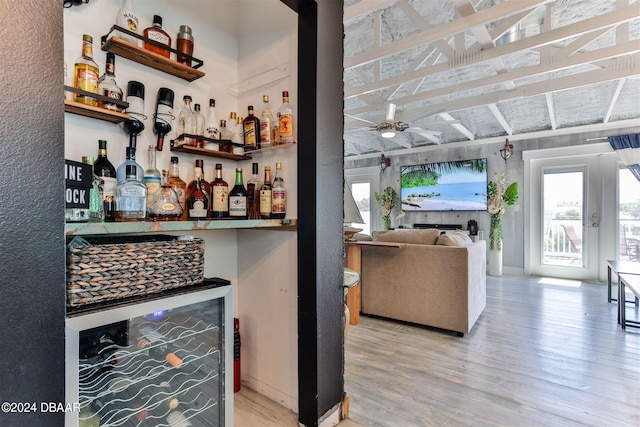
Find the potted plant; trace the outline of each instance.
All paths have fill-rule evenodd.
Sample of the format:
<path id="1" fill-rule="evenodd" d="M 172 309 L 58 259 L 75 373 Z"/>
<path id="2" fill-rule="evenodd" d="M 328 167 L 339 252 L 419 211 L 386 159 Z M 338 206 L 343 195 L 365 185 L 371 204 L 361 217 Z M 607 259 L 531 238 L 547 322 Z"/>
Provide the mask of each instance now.
<path id="1" fill-rule="evenodd" d="M 379 204 L 383 230 L 389 230 L 391 225 L 391 213 L 396 204 L 397 194 L 395 190 L 391 187 L 386 187 L 382 193 L 382 194 L 375 193 L 375 198 L 378 204 Z"/>
<path id="2" fill-rule="evenodd" d="M 503 238 L 502 217 L 505 214 L 507 205 L 512 205 L 518 200 L 518 186 L 517 182 L 513 182 L 507 186 L 505 177 L 503 173 L 496 181 L 489 181 L 487 185 L 488 211 L 490 215 L 489 250 L 490 254 L 489 263 L 489 274 L 498 276 L 502 274 L 502 242 Z"/>

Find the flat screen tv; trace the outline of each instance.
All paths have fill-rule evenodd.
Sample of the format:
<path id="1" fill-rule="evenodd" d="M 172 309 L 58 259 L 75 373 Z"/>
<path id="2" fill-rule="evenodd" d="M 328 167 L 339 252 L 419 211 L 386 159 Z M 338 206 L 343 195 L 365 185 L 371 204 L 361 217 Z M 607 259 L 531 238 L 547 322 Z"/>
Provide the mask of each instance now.
<path id="1" fill-rule="evenodd" d="M 401 168 L 401 207 L 403 211 L 481 211 L 487 209 L 487 158 L 458 161 L 454 161 L 403 166 Z"/>

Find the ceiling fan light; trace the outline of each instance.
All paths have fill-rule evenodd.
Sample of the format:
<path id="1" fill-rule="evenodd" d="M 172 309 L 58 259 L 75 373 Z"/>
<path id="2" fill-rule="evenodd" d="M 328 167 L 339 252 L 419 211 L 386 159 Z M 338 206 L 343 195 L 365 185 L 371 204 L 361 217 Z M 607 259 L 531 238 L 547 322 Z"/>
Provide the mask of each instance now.
<path id="1" fill-rule="evenodd" d="M 395 137 L 396 134 L 394 129 L 385 129 L 381 131 L 381 136 L 384 138 L 391 138 Z"/>

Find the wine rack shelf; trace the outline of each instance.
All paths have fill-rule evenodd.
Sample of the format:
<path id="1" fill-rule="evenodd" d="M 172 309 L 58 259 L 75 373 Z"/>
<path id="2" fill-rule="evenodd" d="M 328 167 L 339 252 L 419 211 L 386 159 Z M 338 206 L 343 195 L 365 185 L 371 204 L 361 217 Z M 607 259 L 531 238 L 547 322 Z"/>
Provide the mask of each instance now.
<path id="1" fill-rule="evenodd" d="M 190 82 L 205 76 L 205 73 L 196 68 L 203 66 L 203 61 L 190 57 L 196 64 L 194 68 L 140 47 L 122 39 L 114 36 L 108 37 L 114 30 L 125 32 L 141 40 L 150 42 L 162 49 L 178 54 L 177 50 L 159 44 L 151 40 L 130 32 L 121 27 L 113 26 L 108 34 L 102 38 L 102 44 L 101 49 L 107 52 L 111 52 L 117 55 L 149 67 L 178 77 Z"/>
<path id="2" fill-rule="evenodd" d="M 212 220 L 188 221 L 166 221 L 122 222 L 80 223 L 67 223 L 65 229 L 66 235 L 70 236 L 75 235 L 100 235 L 117 234 L 148 233 L 178 231 L 216 230 L 233 229 L 268 229 L 288 231 L 295 230 L 297 223 L 296 219 L 249 220 Z"/>

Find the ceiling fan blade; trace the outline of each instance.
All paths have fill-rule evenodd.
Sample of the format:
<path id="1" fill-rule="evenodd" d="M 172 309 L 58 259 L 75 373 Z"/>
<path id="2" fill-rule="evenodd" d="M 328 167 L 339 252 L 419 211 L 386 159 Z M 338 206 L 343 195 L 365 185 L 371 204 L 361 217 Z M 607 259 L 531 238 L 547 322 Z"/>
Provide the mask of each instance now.
<path id="1" fill-rule="evenodd" d="M 395 122 L 394 121 L 396 110 L 396 104 L 392 103 L 387 103 L 386 110 L 385 121 L 389 123 Z"/>
<path id="2" fill-rule="evenodd" d="M 376 125 L 376 123 L 369 120 L 358 117 L 353 115 L 345 114 L 344 115 L 344 116 L 349 118 L 367 123 L 372 125 Z"/>

